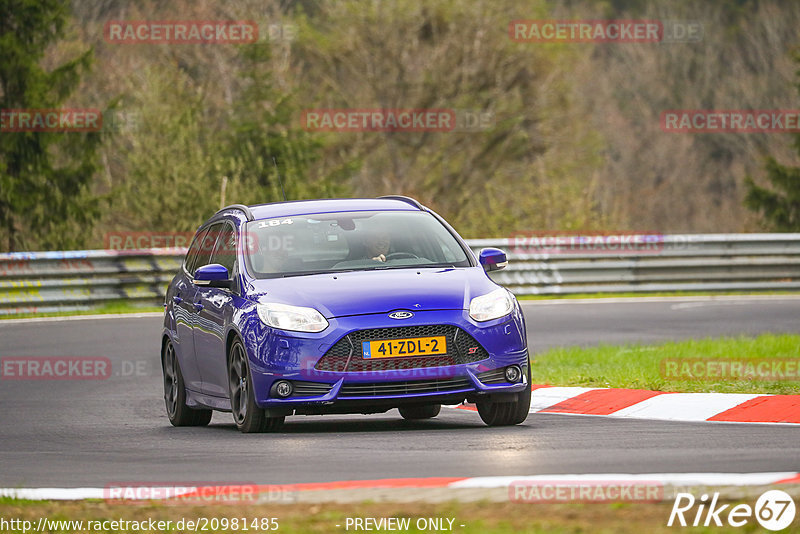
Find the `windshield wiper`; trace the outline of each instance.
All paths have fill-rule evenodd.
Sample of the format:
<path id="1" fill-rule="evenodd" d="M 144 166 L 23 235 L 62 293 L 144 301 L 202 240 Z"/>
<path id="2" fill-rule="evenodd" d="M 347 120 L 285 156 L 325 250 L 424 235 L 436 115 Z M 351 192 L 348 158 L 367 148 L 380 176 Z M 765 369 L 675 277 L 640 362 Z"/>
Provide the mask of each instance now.
<path id="1" fill-rule="evenodd" d="M 295 272 L 285 273 L 281 275 L 282 278 L 291 277 L 310 275 L 329 274 L 335 274 L 341 272 L 349 272 L 347 271 L 339 271 L 323 270 L 318 271 L 311 271 Z"/>
<path id="2" fill-rule="evenodd" d="M 279 277 L 284 278 L 309 275 L 330 274 L 335 274 L 351 272 L 371 271 L 380 270 L 409 269 L 432 268 L 456 268 L 456 266 L 452 264 L 422 264 L 420 265 L 382 265 L 360 268 L 336 270 L 303 271 L 301 272 L 292 272 L 280 274 Z M 278 278 L 277 277 L 269 277 L 271 278 Z"/>
<path id="3" fill-rule="evenodd" d="M 402 269 L 409 269 L 432 268 L 455 268 L 455 266 L 451 264 L 422 264 L 418 265 L 392 265 L 382 266 L 368 267 L 360 270 L 379 270 Z"/>

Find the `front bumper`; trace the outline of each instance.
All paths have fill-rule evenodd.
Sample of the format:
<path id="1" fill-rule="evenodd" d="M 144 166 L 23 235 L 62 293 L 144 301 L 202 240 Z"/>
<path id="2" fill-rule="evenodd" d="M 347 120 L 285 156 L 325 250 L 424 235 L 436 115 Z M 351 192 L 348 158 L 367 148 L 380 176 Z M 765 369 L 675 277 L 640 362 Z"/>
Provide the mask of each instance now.
<path id="1" fill-rule="evenodd" d="M 483 359 L 463 364 L 428 367 L 408 367 L 407 360 L 403 362 L 407 368 L 352 372 L 320 370 L 317 365 L 328 350 L 344 337 L 357 331 L 370 329 L 397 328 L 399 323 L 385 314 L 377 314 L 329 319 L 330 327 L 318 335 L 275 330 L 258 323 L 250 334 L 244 336 L 250 362 L 253 388 L 257 405 L 277 413 L 288 413 L 296 409 L 298 413 L 315 413 L 315 408 L 337 406 L 348 412 L 358 412 L 367 407 L 390 407 L 413 403 L 457 403 L 462 400 L 499 395 L 512 396 L 530 387 L 527 347 L 521 313 L 517 310 L 504 318 L 484 323 L 475 323 L 464 310 L 442 310 L 416 313 L 413 322 L 402 322 L 403 327 L 442 325 L 455 326 L 467 333 L 485 350 Z M 503 377 L 503 369 L 513 365 L 519 366 L 523 376 L 517 383 L 508 383 Z M 283 399 L 275 390 L 279 381 L 290 381 L 293 394 Z"/>
<path id="2" fill-rule="evenodd" d="M 445 368 L 416 369 L 411 373 L 405 372 L 406 380 L 376 380 L 375 373 L 370 373 L 369 381 L 357 380 L 352 377 L 340 378 L 336 383 L 296 381 L 283 377 L 275 380 L 274 384 L 283 379 L 292 384 L 294 394 L 284 399 L 276 398 L 275 386 L 271 388 L 269 397 L 264 404 L 270 406 L 325 403 L 329 404 L 338 401 L 361 401 L 368 403 L 373 401 L 402 400 L 420 402 L 425 400 L 433 402 L 440 398 L 457 396 L 462 397 L 503 393 L 519 393 L 531 384 L 525 368 L 519 381 L 512 383 L 503 380 L 492 382 L 486 381 L 483 377 L 502 373 L 507 366 L 478 372 L 483 366 L 479 365 L 473 366 L 457 366 Z M 516 366 L 521 370 L 527 366 L 527 355 Z M 429 374 L 430 378 L 420 378 L 424 374 Z"/>

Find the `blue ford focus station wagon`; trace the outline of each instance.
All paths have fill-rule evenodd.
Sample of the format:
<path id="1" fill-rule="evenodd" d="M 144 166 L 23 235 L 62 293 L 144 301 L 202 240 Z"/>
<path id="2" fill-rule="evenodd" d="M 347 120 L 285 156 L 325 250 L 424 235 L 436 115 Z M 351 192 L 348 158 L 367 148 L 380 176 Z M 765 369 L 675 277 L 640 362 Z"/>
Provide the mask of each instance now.
<path id="1" fill-rule="evenodd" d="M 491 426 L 521 424 L 527 417 L 531 398 L 530 369 L 523 315 L 515 296 L 489 279 L 486 272 L 506 267 L 506 254 L 499 249 L 483 249 L 477 257 L 442 217 L 407 197 L 282 202 L 248 207 L 239 204 L 222 209 L 198 229 L 182 266 L 167 289 L 161 354 L 167 415 L 174 426 L 208 425 L 213 410 L 231 411 L 237 428 L 245 433 L 277 430 L 287 416 L 353 413 L 382 413 L 397 407 L 403 419 L 435 418 L 442 404 L 475 403 L 482 421 Z"/>

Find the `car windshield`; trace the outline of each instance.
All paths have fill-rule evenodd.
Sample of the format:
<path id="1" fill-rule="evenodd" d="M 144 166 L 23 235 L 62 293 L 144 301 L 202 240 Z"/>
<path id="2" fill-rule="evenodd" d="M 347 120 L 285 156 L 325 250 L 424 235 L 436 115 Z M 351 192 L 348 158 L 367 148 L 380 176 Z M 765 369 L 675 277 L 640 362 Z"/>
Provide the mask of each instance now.
<path id="1" fill-rule="evenodd" d="M 435 267 L 461 267 L 470 265 L 468 257 L 455 237 L 433 216 L 425 212 L 389 211 L 385 212 L 349 212 L 303 215 L 253 221 L 247 225 L 246 248 L 249 269 L 257 278 L 268 278 L 358 270 Z"/>

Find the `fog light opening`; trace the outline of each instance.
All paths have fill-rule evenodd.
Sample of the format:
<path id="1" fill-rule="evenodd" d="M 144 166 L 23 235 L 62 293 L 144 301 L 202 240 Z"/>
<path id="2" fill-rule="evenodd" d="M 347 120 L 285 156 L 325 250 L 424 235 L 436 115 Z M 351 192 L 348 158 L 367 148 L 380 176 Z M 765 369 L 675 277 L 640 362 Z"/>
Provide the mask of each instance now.
<path id="1" fill-rule="evenodd" d="M 276 383 L 274 387 L 274 391 L 277 396 L 282 398 L 286 398 L 290 396 L 293 391 L 293 387 L 291 382 L 285 380 L 281 380 Z"/>
<path id="2" fill-rule="evenodd" d="M 518 365 L 513 365 L 505 368 L 505 374 L 506 380 L 510 383 L 516 383 L 520 381 L 522 374 L 520 369 Z"/>

